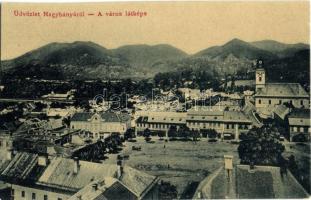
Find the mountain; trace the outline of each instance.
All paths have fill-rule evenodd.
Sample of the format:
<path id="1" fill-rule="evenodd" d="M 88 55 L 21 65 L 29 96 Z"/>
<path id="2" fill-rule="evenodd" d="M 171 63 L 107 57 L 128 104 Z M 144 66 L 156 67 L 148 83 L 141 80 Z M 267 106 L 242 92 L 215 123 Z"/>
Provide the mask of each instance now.
<path id="1" fill-rule="evenodd" d="M 263 41 L 259 41 L 251 42 L 251 46 L 252 45 L 263 50 L 264 50 L 275 53 L 281 52 L 288 49 L 295 49 L 299 50 L 308 49 L 309 47 L 309 45 L 302 43 L 290 44 L 282 43 L 277 41 L 271 40 L 261 40 Z"/>
<path id="2" fill-rule="evenodd" d="M 234 56 L 235 58 L 252 60 L 260 58 L 265 59 L 270 59 L 274 57 L 275 55 L 271 52 L 260 49 L 244 41 L 238 39 L 234 39 L 221 46 L 216 46 L 208 48 L 199 52 L 194 55 L 196 57 L 208 57 L 212 59 L 219 58 L 223 60 L 227 58 L 229 56 Z"/>
<path id="3" fill-rule="evenodd" d="M 152 77 L 159 71 L 155 70 L 150 70 L 155 63 L 165 62 L 170 59 L 175 60 L 187 56 L 186 53 L 170 45 L 157 45 L 153 46 L 145 45 L 131 45 L 125 46 L 115 49 L 107 49 L 93 42 L 84 42 L 79 41 L 71 43 L 51 43 L 11 60 L 3 61 L 2 62 L 3 69 L 9 73 L 13 77 L 22 77 L 26 75 L 37 78 L 52 78 L 49 74 L 52 70 L 54 74 L 63 74 L 62 78 L 70 79 L 74 78 L 81 79 L 94 79 L 98 78 L 103 79 L 132 78 Z M 33 73 L 30 74 L 20 70 L 32 71 Z"/>
<path id="4" fill-rule="evenodd" d="M 279 69 L 292 72 L 290 67 L 298 67 L 304 71 L 309 61 L 306 56 L 301 56 L 302 52 L 306 50 L 309 51 L 309 46 L 304 44 L 286 44 L 275 41 L 268 40 L 253 42 L 246 42 L 239 39 L 234 39 L 224 44 L 208 48 L 201 51 L 193 55 L 188 55 L 184 52 L 168 44 L 152 45 L 128 45 L 113 49 L 108 49 L 92 42 L 85 42 L 79 41 L 71 43 L 51 43 L 11 60 L 1 61 L 2 69 L 4 69 L 4 75 L 8 78 L 19 78 L 58 79 L 122 79 L 127 78 L 138 79 L 151 78 L 161 72 L 176 72 L 189 69 L 199 71 L 205 70 L 211 76 L 217 76 L 221 78 L 231 74 L 237 74 L 243 78 L 250 76 L 254 70 L 254 61 L 258 59 L 263 59 L 265 63 L 270 64 L 274 67 L 268 69 L 275 72 Z"/>
<path id="5" fill-rule="evenodd" d="M 113 50 L 112 51 L 115 55 L 119 55 L 123 58 L 124 58 L 128 61 L 130 65 L 138 67 L 149 68 L 153 66 L 153 64 L 160 62 L 164 62 L 168 60 L 174 60 L 183 58 L 189 55 L 186 54 L 186 53 L 170 45 L 164 44 L 160 44 L 152 46 L 148 45 L 129 45 L 123 46 Z"/>

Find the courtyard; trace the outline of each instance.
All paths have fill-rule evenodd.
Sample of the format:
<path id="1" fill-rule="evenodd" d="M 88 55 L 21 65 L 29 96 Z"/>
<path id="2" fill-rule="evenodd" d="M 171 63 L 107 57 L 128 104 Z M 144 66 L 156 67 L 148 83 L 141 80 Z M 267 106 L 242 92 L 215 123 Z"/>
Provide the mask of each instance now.
<path id="1" fill-rule="evenodd" d="M 237 150 L 238 145 L 230 143 L 229 141 L 208 142 L 206 138 L 202 138 L 195 143 L 191 141 L 171 141 L 165 142 L 165 140 L 160 140 L 157 137 L 153 138 L 151 143 L 146 142 L 143 137 L 137 137 L 135 142 L 125 142 L 122 152 L 118 155 L 129 155 L 129 158 L 124 160 L 124 164 L 131 166 L 139 170 L 141 170 L 147 173 L 158 176 L 161 180 L 169 182 L 177 187 L 178 197 L 188 197 L 187 194 L 191 194 L 196 187 L 196 185 L 208 175 L 224 164 L 223 156 L 228 154 L 234 156 L 234 164 L 239 162 Z M 104 162 L 116 162 L 117 155 L 109 155 L 109 159 Z M 141 147 L 141 151 L 132 150 L 132 146 Z"/>

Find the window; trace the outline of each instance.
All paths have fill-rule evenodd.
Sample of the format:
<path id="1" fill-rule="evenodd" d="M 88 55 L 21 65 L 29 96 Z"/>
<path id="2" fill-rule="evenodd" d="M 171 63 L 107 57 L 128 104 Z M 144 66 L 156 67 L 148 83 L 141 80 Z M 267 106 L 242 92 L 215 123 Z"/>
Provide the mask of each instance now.
<path id="1" fill-rule="evenodd" d="M 308 133 L 308 127 L 304 127 L 303 130 L 304 128 L 303 132 L 305 133 Z"/>
<path id="2" fill-rule="evenodd" d="M 260 75 L 259 77 L 259 82 L 263 81 L 262 80 L 262 77 Z"/>
<path id="3" fill-rule="evenodd" d="M 261 100 L 259 98 L 258 103 L 259 104 L 261 104 Z"/>
<path id="4" fill-rule="evenodd" d="M 48 196 L 46 195 L 44 195 L 44 200 L 48 200 Z"/>
<path id="5" fill-rule="evenodd" d="M 25 191 L 21 191 L 21 197 L 25 197 Z"/>
<path id="6" fill-rule="evenodd" d="M 11 196 L 14 197 L 14 191 L 15 193 L 14 189 L 11 189 Z"/>
<path id="7" fill-rule="evenodd" d="M 36 198 L 36 194 L 34 193 L 32 193 L 32 200 L 35 200 Z"/>
<path id="8" fill-rule="evenodd" d="M 282 100 L 279 100 L 279 104 L 282 104 Z"/>
<path id="9" fill-rule="evenodd" d="M 228 123 L 227 125 L 227 129 L 229 129 L 230 128 Z"/>
<path id="10" fill-rule="evenodd" d="M 2 145 L 2 141 L 0 141 L 0 148 Z"/>
<path id="11" fill-rule="evenodd" d="M 271 100 L 269 100 L 269 104 L 271 104 Z"/>
<path id="12" fill-rule="evenodd" d="M 300 101 L 301 107 L 303 104 L 303 100 Z"/>

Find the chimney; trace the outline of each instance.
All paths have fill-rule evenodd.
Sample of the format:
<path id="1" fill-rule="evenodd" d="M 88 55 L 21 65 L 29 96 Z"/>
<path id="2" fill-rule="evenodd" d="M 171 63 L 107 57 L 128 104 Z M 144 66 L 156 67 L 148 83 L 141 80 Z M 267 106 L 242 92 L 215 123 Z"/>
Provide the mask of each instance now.
<path id="1" fill-rule="evenodd" d="M 38 157 L 38 165 L 41 166 L 47 166 L 48 164 L 48 159 L 46 155 L 42 155 Z"/>
<path id="2" fill-rule="evenodd" d="M 92 191 L 94 192 L 98 190 L 98 184 L 96 183 L 95 182 L 92 186 Z"/>
<path id="3" fill-rule="evenodd" d="M 74 174 L 78 174 L 80 166 L 78 157 L 74 157 Z"/>
<path id="4" fill-rule="evenodd" d="M 123 161 L 119 160 L 117 162 L 117 179 L 120 179 L 123 173 L 123 169 L 122 162 Z"/>

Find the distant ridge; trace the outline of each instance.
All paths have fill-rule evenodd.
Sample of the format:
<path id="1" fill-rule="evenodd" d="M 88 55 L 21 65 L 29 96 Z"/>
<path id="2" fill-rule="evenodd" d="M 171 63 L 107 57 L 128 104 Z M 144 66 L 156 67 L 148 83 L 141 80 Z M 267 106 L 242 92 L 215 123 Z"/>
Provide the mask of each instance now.
<path id="1" fill-rule="evenodd" d="M 254 61 L 258 59 L 263 59 L 267 63 L 271 62 L 284 64 L 285 60 L 295 60 L 298 65 L 306 58 L 305 54 L 297 54 L 304 50 L 309 51 L 309 45 L 301 43 L 293 44 L 287 44 L 272 40 L 265 40 L 253 42 L 248 42 L 235 38 L 222 45 L 210 47 L 192 55 L 189 55 L 183 51 L 169 44 L 149 45 L 144 44 L 130 45 L 126 45 L 113 49 L 109 49 L 90 41 L 78 41 L 70 43 L 50 43 L 11 60 L 0 61 L 7 77 L 23 78 L 28 77 L 42 78 L 89 79 L 114 79 L 131 78 L 136 79 L 151 78 L 156 74 L 162 72 L 180 71 L 182 69 L 206 70 L 211 73 L 215 73 L 220 76 L 227 74 L 234 74 L 238 72 L 247 72 L 252 70 Z M 279 63 L 278 60 L 284 60 Z"/>

